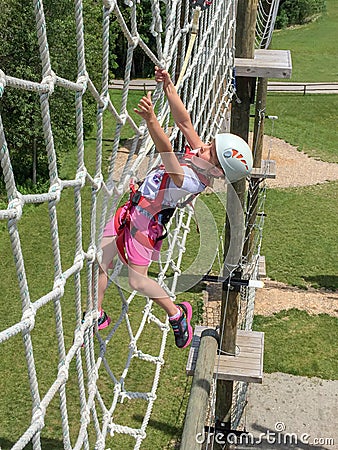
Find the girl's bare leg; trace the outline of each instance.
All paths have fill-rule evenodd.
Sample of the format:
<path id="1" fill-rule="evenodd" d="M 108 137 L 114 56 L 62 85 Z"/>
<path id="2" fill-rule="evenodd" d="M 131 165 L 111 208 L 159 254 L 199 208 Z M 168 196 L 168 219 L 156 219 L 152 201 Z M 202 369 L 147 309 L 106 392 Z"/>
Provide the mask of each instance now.
<path id="1" fill-rule="evenodd" d="M 169 316 L 173 316 L 178 313 L 178 309 L 164 290 L 155 280 L 148 278 L 148 266 L 141 266 L 129 263 L 128 270 L 129 279 L 129 283 L 131 288 L 150 298 L 155 301 L 158 305 L 164 309 Z"/>
<path id="2" fill-rule="evenodd" d="M 98 288 L 98 310 L 100 311 L 102 308 L 102 304 L 104 296 L 105 291 L 107 287 L 108 281 L 108 269 L 113 260 L 117 253 L 117 249 L 115 241 L 115 237 L 104 237 L 101 242 L 102 256 L 102 260 L 99 267 Z"/>

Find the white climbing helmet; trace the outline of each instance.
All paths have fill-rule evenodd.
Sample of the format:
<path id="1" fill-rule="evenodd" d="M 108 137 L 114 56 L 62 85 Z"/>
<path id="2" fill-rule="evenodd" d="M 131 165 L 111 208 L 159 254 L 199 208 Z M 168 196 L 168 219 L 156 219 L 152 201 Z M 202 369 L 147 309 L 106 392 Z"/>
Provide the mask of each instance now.
<path id="1" fill-rule="evenodd" d="M 250 174 L 253 163 L 252 152 L 248 144 L 239 136 L 229 133 L 221 133 L 216 135 L 215 139 L 215 143 L 218 160 L 221 165 L 227 179 L 232 183 Z"/>

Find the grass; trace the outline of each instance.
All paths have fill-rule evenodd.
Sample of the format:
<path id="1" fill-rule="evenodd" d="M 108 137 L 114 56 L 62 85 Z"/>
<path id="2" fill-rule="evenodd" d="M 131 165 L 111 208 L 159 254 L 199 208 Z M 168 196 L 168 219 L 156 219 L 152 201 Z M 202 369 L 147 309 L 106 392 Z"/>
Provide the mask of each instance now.
<path id="1" fill-rule="evenodd" d="M 324 314 L 313 316 L 309 316 L 306 312 L 293 309 L 288 311 L 283 311 L 270 317 L 255 316 L 253 329 L 265 332 L 264 370 L 269 373 L 276 372 L 282 372 L 300 376 L 317 377 L 328 379 L 336 380 L 338 371 L 338 349 L 336 344 L 338 337 L 338 319 Z"/>
<path id="2" fill-rule="evenodd" d="M 310 285 L 316 288 L 338 289 L 337 263 L 338 259 L 336 233 L 338 182 L 333 182 L 328 184 L 290 189 L 275 189 L 268 192 L 265 211 L 267 215 L 264 230 L 262 253 L 266 256 L 267 270 L 269 277 L 292 285 L 296 285 L 305 288 Z"/>
<path id="3" fill-rule="evenodd" d="M 278 31 L 274 32 L 272 42 L 271 48 L 276 49 L 290 49 L 293 63 L 292 81 L 297 82 L 331 82 L 338 81 L 338 64 L 336 43 L 338 14 L 338 2 L 335 0 L 327 0 L 327 13 L 314 22 L 306 25 Z"/>
<path id="4" fill-rule="evenodd" d="M 305 152 L 310 156 L 324 161 L 338 163 L 337 143 L 338 139 L 337 114 L 338 108 L 338 95 L 315 95 L 283 94 L 269 93 L 267 99 L 267 115 L 277 115 L 278 119 L 275 123 L 274 130 L 271 129 L 271 121 L 265 120 L 265 133 L 283 139 L 287 142 L 298 147 L 298 149 Z"/>

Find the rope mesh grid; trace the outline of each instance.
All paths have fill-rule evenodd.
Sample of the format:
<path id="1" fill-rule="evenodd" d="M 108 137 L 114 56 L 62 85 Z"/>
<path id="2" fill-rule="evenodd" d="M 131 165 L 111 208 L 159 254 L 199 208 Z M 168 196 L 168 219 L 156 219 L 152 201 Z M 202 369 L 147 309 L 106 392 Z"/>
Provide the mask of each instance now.
<path id="1" fill-rule="evenodd" d="M 271 42 L 273 30 L 274 30 L 275 22 L 277 17 L 280 0 L 259 0 L 257 10 L 256 28 L 255 35 L 255 47 L 262 49 L 268 49 Z"/>
<path id="2" fill-rule="evenodd" d="M 18 190 L 6 141 L 6 134 L 0 116 L 0 159 L 8 197 L 8 208 L 0 211 L 0 220 L 6 220 L 14 258 L 21 297 L 22 319 L 8 328 L 0 331 L 0 344 L 22 333 L 32 402 L 32 422 L 14 444 L 13 449 L 22 449 L 32 440 L 34 450 L 41 448 L 41 435 L 50 403 L 58 393 L 64 449 L 90 449 L 90 442 L 95 442 L 95 449 L 104 449 L 108 434 L 124 433 L 135 438 L 135 449 L 139 448 L 146 435 L 146 431 L 156 394 L 169 327 L 168 322 L 155 315 L 152 300 L 146 299 L 141 321 L 136 325 L 130 315 L 136 292 L 126 297 L 125 290 L 119 284 L 121 265 L 117 264 L 111 278 L 122 300 L 118 319 L 104 338 L 96 332 L 99 345 L 99 353 L 95 350 L 93 337 L 97 327 L 97 291 L 99 246 L 107 218 L 114 212 L 132 177 L 138 175 L 146 165 L 148 170 L 159 162 L 143 122 L 139 127 L 128 113 L 127 106 L 134 50 L 139 47 L 152 62 L 170 70 L 174 79 L 181 73 L 181 82 L 177 88 L 192 115 L 193 121 L 203 139 L 211 139 L 220 128 L 232 97 L 232 73 L 234 55 L 235 1 L 214 2 L 206 11 L 192 10 L 189 3 L 175 0 L 166 3 L 166 12 L 161 14 L 159 0 L 152 0 L 152 23 L 148 26 L 156 41 L 156 54 L 147 46 L 138 33 L 136 2 L 129 2 L 130 20 L 124 17 L 118 2 L 103 1 L 102 34 L 102 86 L 95 86 L 86 68 L 82 0 L 76 0 L 74 4 L 75 12 L 77 52 L 77 80 L 68 80 L 60 77 L 52 70 L 43 2 L 36 0 L 33 3 L 42 69 L 42 83 L 15 78 L 0 71 L 0 95 L 13 88 L 36 92 L 40 99 L 42 125 L 49 162 L 50 189 L 42 194 L 21 194 Z M 27 279 L 20 230 L 20 221 L 26 204 L 47 204 L 48 210 L 54 268 L 53 288 L 43 296 L 33 301 L 31 297 L 31 286 Z M 59 179 L 53 131 L 50 118 L 50 100 L 54 94 L 55 86 L 75 92 L 77 167 L 74 179 Z M 53 303 L 58 352 L 58 367 L 56 379 L 43 396 L 34 360 L 35 353 L 31 334 L 35 327 L 36 316 L 47 305 Z M 173 299 L 178 278 L 193 208 L 178 211 L 172 227 L 165 261 L 160 262 L 159 281 Z M 117 107 L 109 96 L 109 27 L 112 16 L 116 18 L 121 28 L 128 47 L 121 104 Z M 57 206 L 69 189 L 74 192 L 75 230 L 74 263 L 64 268 L 60 246 L 62 235 Z M 95 170 L 91 174 L 84 162 L 84 141 L 82 97 L 88 91 L 97 103 L 97 126 Z M 141 426 L 136 428 L 114 422 L 114 416 L 118 405 L 125 400 L 145 402 L 145 411 Z M 149 392 L 128 391 L 128 374 L 135 360 L 154 366 L 154 375 Z M 78 383 L 79 417 L 77 437 L 71 436 L 67 405 L 66 386 L 74 371 Z M 107 177 L 102 168 L 104 114 L 111 114 L 116 123 Z M 74 286 L 75 330 L 65 330 L 63 325 L 62 302 L 73 280 Z M 122 327 L 127 336 L 124 366 L 120 371 L 113 367 L 113 343 Z M 148 327 L 157 330 L 159 346 L 156 356 L 143 352 L 142 332 Z M 121 136 L 125 125 L 132 128 L 134 136 L 125 164 L 120 168 L 118 154 L 121 145 Z M 153 95 L 164 128 L 168 130 L 169 110 L 159 84 Z M 99 377 L 103 369 L 112 382 L 111 398 L 103 398 L 99 388 Z M 84 230 L 83 219 L 85 207 L 83 195 L 86 185 L 91 187 L 91 205 L 89 215 L 89 230 Z M 188 50 L 191 33 L 197 33 L 196 43 L 191 51 L 188 69 L 182 72 L 183 62 L 182 53 Z M 73 344 L 68 348 L 65 343 L 65 332 L 74 334 Z M 178 145 L 182 145 L 182 136 L 174 126 L 172 141 L 178 136 Z M 174 272 L 170 285 L 165 284 L 168 268 Z M 88 248 L 83 248 L 84 232 L 89 235 Z M 192 22 L 193 12 L 200 23 L 196 30 Z M 87 313 L 82 324 L 82 311 L 85 305 Z"/>

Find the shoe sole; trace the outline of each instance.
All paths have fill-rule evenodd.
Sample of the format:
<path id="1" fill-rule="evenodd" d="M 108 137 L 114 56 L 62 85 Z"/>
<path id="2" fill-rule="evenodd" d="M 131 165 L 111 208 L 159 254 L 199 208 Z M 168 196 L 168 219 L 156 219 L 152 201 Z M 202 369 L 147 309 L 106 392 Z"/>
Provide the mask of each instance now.
<path id="1" fill-rule="evenodd" d="M 183 302 L 179 304 L 182 305 L 185 307 L 186 318 L 188 326 L 188 339 L 185 345 L 182 347 L 180 348 L 185 348 L 190 345 L 193 335 L 193 330 L 190 324 L 190 323 L 192 316 L 192 308 L 189 302 Z"/>

